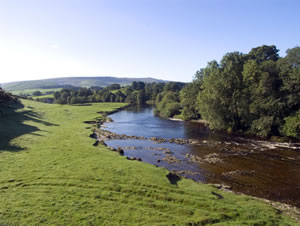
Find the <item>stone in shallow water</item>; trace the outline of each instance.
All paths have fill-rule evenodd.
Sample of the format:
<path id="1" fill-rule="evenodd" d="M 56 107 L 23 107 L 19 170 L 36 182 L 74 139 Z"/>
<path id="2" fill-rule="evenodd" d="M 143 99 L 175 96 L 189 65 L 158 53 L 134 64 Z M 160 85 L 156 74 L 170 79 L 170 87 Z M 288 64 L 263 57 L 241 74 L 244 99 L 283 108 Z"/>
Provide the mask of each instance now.
<path id="1" fill-rule="evenodd" d="M 174 173 L 171 172 L 166 175 L 166 176 L 171 184 L 173 184 L 177 185 L 177 183 L 180 179 L 181 180 L 180 176 L 179 176 Z"/>

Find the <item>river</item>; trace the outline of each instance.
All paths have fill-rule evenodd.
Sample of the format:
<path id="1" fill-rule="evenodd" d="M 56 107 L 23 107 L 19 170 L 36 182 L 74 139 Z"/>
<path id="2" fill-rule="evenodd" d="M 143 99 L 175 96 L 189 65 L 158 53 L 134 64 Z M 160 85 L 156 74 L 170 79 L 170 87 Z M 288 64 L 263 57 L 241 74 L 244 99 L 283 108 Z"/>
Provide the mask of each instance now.
<path id="1" fill-rule="evenodd" d="M 101 128 L 119 134 L 125 134 L 129 136 L 134 136 L 145 137 L 145 139 L 121 139 L 123 140 L 110 139 L 106 141 L 107 145 L 116 148 L 121 147 L 124 151 L 125 156 L 132 158 L 140 158 L 145 162 L 173 171 L 182 176 L 206 183 L 221 184 L 225 185 L 233 191 L 271 200 L 278 201 L 300 207 L 300 144 L 274 143 L 266 141 L 249 139 L 223 134 L 215 134 L 210 131 L 209 128 L 200 123 L 176 121 L 161 118 L 154 115 L 152 106 L 138 107 L 133 106 L 111 115 L 113 122 L 103 124 Z M 181 144 L 165 142 L 157 142 L 150 137 L 163 138 L 172 138 L 193 139 L 193 144 Z"/>

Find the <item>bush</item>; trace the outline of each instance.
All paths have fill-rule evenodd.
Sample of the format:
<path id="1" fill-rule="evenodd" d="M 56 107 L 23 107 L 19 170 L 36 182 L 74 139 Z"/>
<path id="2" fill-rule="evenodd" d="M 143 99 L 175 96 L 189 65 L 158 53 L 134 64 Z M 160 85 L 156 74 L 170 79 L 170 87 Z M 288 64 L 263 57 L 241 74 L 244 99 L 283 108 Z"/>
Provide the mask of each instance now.
<path id="1" fill-rule="evenodd" d="M 267 137 L 271 134 L 272 130 L 272 128 L 274 117 L 272 116 L 268 116 L 270 117 L 262 117 L 257 120 L 254 120 L 251 127 L 251 131 L 252 133 L 262 137 Z"/>
<path id="2" fill-rule="evenodd" d="M 291 137 L 295 138 L 300 139 L 300 110 L 298 110 L 295 115 L 287 117 L 284 120 L 285 122 L 283 126 L 281 131 L 283 135 L 290 137 Z"/>
<path id="3" fill-rule="evenodd" d="M 35 96 L 41 96 L 43 94 L 39 91 L 35 91 L 35 93 L 34 91 L 32 95 Z"/>
<path id="4" fill-rule="evenodd" d="M 167 103 L 165 109 L 165 110 L 166 117 L 173 117 L 175 115 L 180 114 L 181 106 L 180 104 L 176 102 L 171 102 L 173 103 Z"/>

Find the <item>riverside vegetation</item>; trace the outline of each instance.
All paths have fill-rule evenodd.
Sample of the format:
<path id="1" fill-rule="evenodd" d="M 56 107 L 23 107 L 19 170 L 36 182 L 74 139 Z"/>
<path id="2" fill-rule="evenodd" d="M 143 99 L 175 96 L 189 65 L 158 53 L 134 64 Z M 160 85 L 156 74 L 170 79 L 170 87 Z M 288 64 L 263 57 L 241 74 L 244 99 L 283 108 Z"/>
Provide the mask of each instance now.
<path id="1" fill-rule="evenodd" d="M 185 84 L 177 82 L 155 83 L 134 82 L 130 85 L 122 87 L 118 84 L 113 84 L 105 88 L 96 87 L 72 89 L 64 89 L 54 93 L 54 103 L 69 104 L 93 102 L 123 102 L 137 104 L 148 102 L 154 103 L 156 107 L 156 113 L 164 117 L 186 120 L 204 119 L 209 125 L 210 129 L 246 135 L 253 135 L 266 138 L 275 138 L 282 137 L 286 140 L 300 140 L 300 47 L 288 49 L 284 58 L 278 55 L 278 50 L 274 45 L 268 46 L 264 45 L 252 49 L 248 54 L 233 52 L 225 54 L 220 62 L 212 61 L 205 67 L 196 72 L 193 82 Z"/>
<path id="2" fill-rule="evenodd" d="M 247 54 L 236 52 L 227 53 L 220 62 L 214 61 L 209 62 L 206 67 L 197 71 L 193 82 L 188 84 L 180 91 L 179 95 L 175 93 L 168 93 L 162 99 L 157 101 L 157 107 L 159 112 L 169 117 L 179 112 L 178 109 L 180 105 L 181 109 L 179 117 L 185 120 L 196 119 L 202 118 L 208 122 L 211 129 L 270 138 L 273 136 L 282 137 L 288 137 L 291 139 L 300 139 L 300 47 L 296 47 L 288 50 L 285 57 L 279 57 L 278 50 L 275 46 L 268 46 L 264 45 L 253 49 Z"/>
<path id="3" fill-rule="evenodd" d="M 94 140 L 89 137 L 94 126 L 83 122 L 92 120 L 101 122 L 103 117 L 99 112 L 110 112 L 126 105 L 122 103 L 99 103 L 76 105 L 68 105 L 46 104 L 28 100 L 22 100 L 16 104 L 13 97 L 1 103 L 0 132 L 0 225 L 63 224 L 76 225 L 80 224 L 139 225 L 177 224 L 202 225 L 206 224 L 227 225 L 231 224 L 244 225 L 297 225 L 296 221 L 286 215 L 281 211 L 269 205 L 248 196 L 235 194 L 216 189 L 212 186 L 198 183 L 191 180 L 177 178 L 176 182 L 170 183 L 167 170 L 137 161 L 128 161 L 125 157 L 110 151 L 103 145 L 93 146 Z"/>

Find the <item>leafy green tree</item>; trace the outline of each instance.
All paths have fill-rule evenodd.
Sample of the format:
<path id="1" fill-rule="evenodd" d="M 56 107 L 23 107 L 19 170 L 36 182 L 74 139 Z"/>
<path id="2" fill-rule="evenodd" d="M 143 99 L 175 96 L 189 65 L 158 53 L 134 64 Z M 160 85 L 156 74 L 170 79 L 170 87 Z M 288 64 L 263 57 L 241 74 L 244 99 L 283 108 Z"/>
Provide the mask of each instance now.
<path id="1" fill-rule="evenodd" d="M 215 61 L 209 63 L 207 67 L 203 72 L 203 77 L 202 92 L 200 92 L 198 99 L 198 104 L 201 116 L 210 122 L 210 127 L 213 129 L 223 129 L 233 131 L 244 129 L 243 115 L 245 114 L 244 105 L 245 105 L 244 87 L 242 71 L 245 58 L 244 55 L 238 52 L 225 54 L 219 66 Z"/>
<path id="2" fill-rule="evenodd" d="M 259 80 L 251 86 L 251 91 L 250 93 L 251 97 L 250 112 L 253 116 L 253 120 L 251 128 L 252 133 L 254 133 L 264 137 L 267 137 L 273 135 L 278 135 L 279 131 L 279 128 L 282 123 L 281 121 L 283 117 L 282 112 L 284 107 L 281 101 L 281 95 L 280 91 L 281 83 L 278 70 L 276 66 L 276 62 L 270 60 L 261 63 L 259 67 L 260 73 Z"/>
<path id="3" fill-rule="evenodd" d="M 162 101 L 163 96 L 162 93 L 158 93 L 158 95 L 156 97 L 155 103 L 157 104 Z"/>
<path id="4" fill-rule="evenodd" d="M 185 84 L 180 82 L 169 82 L 165 84 L 163 90 L 165 92 L 171 91 L 172 92 L 178 92 L 183 88 Z"/>
<path id="5" fill-rule="evenodd" d="M 145 83 L 140 81 L 138 82 L 137 83 L 137 89 L 139 90 L 143 90 L 145 87 Z"/>
<path id="6" fill-rule="evenodd" d="M 109 100 L 109 102 L 115 102 L 116 96 L 112 93 L 110 93 Z"/>
<path id="7" fill-rule="evenodd" d="M 139 90 L 137 96 L 136 104 L 139 105 L 141 105 L 145 103 L 146 99 L 145 91 L 142 89 L 143 90 Z"/>
<path id="8" fill-rule="evenodd" d="M 54 99 L 57 100 L 60 98 L 60 93 L 61 92 L 57 91 L 54 93 Z"/>
<path id="9" fill-rule="evenodd" d="M 275 45 L 269 45 L 271 46 L 263 45 L 258 47 L 251 49 L 252 50 L 248 53 L 247 58 L 250 59 L 257 61 L 255 62 L 261 63 L 265 61 L 271 60 L 272 61 L 277 61 L 279 58 L 278 52 L 279 52 Z"/>
<path id="10" fill-rule="evenodd" d="M 135 81 L 133 81 L 131 85 L 131 88 L 134 90 L 136 90 L 138 86 L 137 82 Z"/>
<path id="11" fill-rule="evenodd" d="M 114 101 L 119 102 L 124 102 L 124 101 L 126 97 L 119 89 L 115 94 L 116 96 L 116 100 Z"/>
<path id="12" fill-rule="evenodd" d="M 35 96 L 41 96 L 43 94 L 39 91 L 35 91 L 35 93 L 34 91 L 32 95 Z"/>
<path id="13" fill-rule="evenodd" d="M 186 84 L 180 92 L 180 101 L 183 108 L 182 111 L 182 116 L 184 120 L 198 119 L 200 116 L 198 109 L 197 102 L 197 98 L 199 91 L 200 93 L 200 88 L 201 84 L 196 80 L 191 83 Z"/>
<path id="14" fill-rule="evenodd" d="M 83 97 L 88 96 L 89 93 L 87 88 L 80 88 L 78 91 L 78 96 Z"/>
<path id="15" fill-rule="evenodd" d="M 146 99 L 148 100 L 152 100 L 153 91 L 152 86 L 153 88 L 153 83 L 151 84 L 147 83 L 146 85 L 145 83 L 145 89 L 144 87 Z"/>
<path id="16" fill-rule="evenodd" d="M 160 115 L 164 117 L 172 117 L 177 114 L 180 114 L 181 108 L 181 106 L 179 102 L 178 94 L 174 92 L 172 92 L 168 91 L 170 92 L 165 92 L 156 96 L 159 98 L 157 98 L 159 101 L 160 97 L 162 97 L 161 101 L 157 102 L 156 101 L 156 106 L 155 113 Z"/>
<path id="17" fill-rule="evenodd" d="M 278 61 L 278 65 L 280 72 L 280 77 L 283 83 L 281 90 L 281 94 L 283 98 L 283 101 L 286 103 L 285 108 L 285 115 L 287 115 L 291 112 L 293 112 L 297 111 L 300 107 L 300 47 L 295 47 L 295 48 L 287 50 L 287 55 L 283 58 Z"/>
<path id="18" fill-rule="evenodd" d="M 162 83 L 153 83 L 152 88 L 152 93 L 151 100 L 155 102 L 156 102 L 158 94 L 162 92 L 163 90 L 164 84 Z"/>

